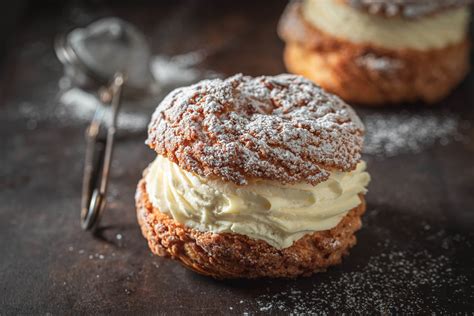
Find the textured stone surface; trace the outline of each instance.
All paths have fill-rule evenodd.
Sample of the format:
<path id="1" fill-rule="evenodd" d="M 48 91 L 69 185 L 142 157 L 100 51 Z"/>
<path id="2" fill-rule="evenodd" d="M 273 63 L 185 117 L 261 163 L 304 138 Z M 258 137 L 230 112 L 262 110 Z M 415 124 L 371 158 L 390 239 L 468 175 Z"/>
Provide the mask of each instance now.
<path id="1" fill-rule="evenodd" d="M 372 311 L 426 313 L 472 312 L 473 306 L 474 188 L 474 107 L 473 74 L 438 108 L 440 116 L 446 109 L 459 117 L 465 139 L 429 146 L 415 154 L 408 152 L 387 158 L 364 156 L 373 179 L 370 185 L 363 227 L 357 234 L 358 242 L 342 265 L 310 278 L 294 280 L 266 280 L 219 282 L 190 272 L 175 262 L 151 255 L 136 222 L 134 195 L 141 172 L 154 157 L 154 153 L 144 145 L 145 132 L 120 138 L 117 143 L 108 208 L 104 215 L 102 231 L 95 237 L 80 231 L 79 211 L 85 124 L 62 118 L 56 99 L 62 68 L 52 53 L 53 36 L 75 25 L 87 23 L 100 16 L 118 15 L 136 24 L 152 40 L 152 52 L 170 55 L 185 53 L 206 47 L 214 49 L 202 66 L 229 75 L 240 72 L 251 75 L 284 73 L 281 57 L 283 45 L 276 36 L 276 24 L 286 2 L 233 2 L 183 2 L 116 4 L 97 1 L 94 5 L 74 6 L 60 4 L 47 8 L 30 8 L 12 31 L 10 49 L 0 68 L 0 314 L 60 314 L 83 313 L 104 314 L 158 312 L 169 314 L 242 314 L 338 311 L 370 313 Z M 422 115 L 423 111 L 400 108 L 381 111 L 356 108 L 361 118 L 400 112 Z M 143 110 L 151 113 L 156 103 Z"/>

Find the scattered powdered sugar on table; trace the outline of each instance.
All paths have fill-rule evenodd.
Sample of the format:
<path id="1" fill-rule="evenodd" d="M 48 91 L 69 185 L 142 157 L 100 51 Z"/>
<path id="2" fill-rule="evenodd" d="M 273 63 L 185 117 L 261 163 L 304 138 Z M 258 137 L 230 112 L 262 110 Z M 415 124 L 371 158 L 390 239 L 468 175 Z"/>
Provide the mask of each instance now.
<path id="1" fill-rule="evenodd" d="M 425 306 L 428 301 L 433 311 L 444 312 L 439 301 L 431 295 L 443 290 L 447 286 L 455 289 L 446 300 L 456 303 L 456 294 L 463 291 L 462 287 L 467 281 L 466 276 L 456 276 L 451 265 L 450 259 L 445 255 L 435 256 L 426 250 L 415 252 L 394 250 L 371 258 L 367 264 L 361 270 L 342 274 L 338 279 L 332 279 L 328 282 L 319 282 L 308 290 L 303 290 L 292 287 L 282 292 L 275 294 L 266 294 L 257 298 L 256 302 L 260 312 L 292 314 L 324 314 L 334 312 L 348 312 L 388 314 L 393 313 L 426 313 Z M 424 291 L 425 296 L 420 294 L 420 290 Z"/>
<path id="2" fill-rule="evenodd" d="M 451 113 L 441 111 L 437 112 L 433 111 L 425 111 L 421 113 L 412 113 L 405 111 L 396 113 L 373 113 L 362 116 L 366 129 L 366 133 L 363 152 L 367 154 L 377 156 L 388 157 L 406 153 L 417 153 L 437 143 L 445 145 L 452 141 L 462 141 L 464 138 L 460 130 L 469 122 L 461 122 L 458 116 Z"/>
<path id="3" fill-rule="evenodd" d="M 197 82 L 199 80 L 206 78 L 216 78 L 220 76 L 218 73 L 208 70 L 199 69 L 197 66 L 204 61 L 207 56 L 206 51 L 194 51 L 187 53 L 173 56 L 161 55 L 157 55 L 152 58 L 150 66 L 152 74 L 157 81 L 159 85 L 175 87 L 187 85 Z"/>
<path id="4" fill-rule="evenodd" d="M 97 108 L 106 107 L 108 106 L 99 101 L 97 97 L 78 88 L 72 88 L 61 95 L 60 101 L 65 107 L 67 117 L 88 122 L 92 119 Z M 147 126 L 149 119 L 147 114 L 138 112 L 131 112 L 123 110 L 119 112 L 117 124 L 119 129 L 122 129 L 134 131 L 143 129 Z M 107 117 L 106 121 L 111 119 Z"/>

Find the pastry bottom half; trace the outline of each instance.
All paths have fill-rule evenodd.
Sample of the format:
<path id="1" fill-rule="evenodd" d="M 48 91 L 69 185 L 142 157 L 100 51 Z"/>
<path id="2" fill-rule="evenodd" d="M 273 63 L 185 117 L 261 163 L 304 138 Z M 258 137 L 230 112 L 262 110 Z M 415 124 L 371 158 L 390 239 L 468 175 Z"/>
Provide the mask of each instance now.
<path id="1" fill-rule="evenodd" d="M 340 263 L 343 256 L 348 254 L 348 250 L 356 244 L 355 232 L 361 228 L 361 216 L 366 210 L 364 196 L 361 195 L 361 205 L 349 211 L 337 226 L 329 230 L 311 233 L 294 242 L 292 246 L 280 250 L 261 240 L 256 240 L 240 234 L 203 232 L 184 226 L 152 206 L 147 194 L 145 181 L 143 178 L 138 185 L 136 196 L 137 217 L 143 234 L 147 241 L 152 252 L 160 256 L 167 257 L 180 261 L 184 266 L 198 273 L 220 279 L 229 278 L 241 278 L 278 277 L 291 278 L 299 276 L 308 276 L 314 273 L 324 271 L 330 266 Z"/>
<path id="2" fill-rule="evenodd" d="M 399 56 L 376 54 L 370 52 L 346 51 L 321 51 L 309 49 L 296 43 L 287 44 L 284 54 L 285 65 L 290 72 L 302 75 L 349 102 L 378 106 L 394 103 L 422 101 L 427 104 L 435 103 L 446 97 L 465 76 L 468 71 L 469 46 L 467 41 L 444 49 L 422 53 L 414 53 Z M 389 68 L 383 68 L 383 63 L 388 63 Z M 370 63 L 374 64 L 375 68 L 370 68 Z M 382 68 L 377 68 L 379 64 Z"/>

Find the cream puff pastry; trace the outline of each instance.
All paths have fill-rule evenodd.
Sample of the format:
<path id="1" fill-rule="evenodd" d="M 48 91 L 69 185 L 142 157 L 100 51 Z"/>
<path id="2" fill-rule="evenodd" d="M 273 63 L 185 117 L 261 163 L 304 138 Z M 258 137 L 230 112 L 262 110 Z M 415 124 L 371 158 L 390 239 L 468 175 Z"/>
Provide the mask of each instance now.
<path id="1" fill-rule="evenodd" d="M 361 227 L 361 216 L 365 210 L 364 196 L 370 177 L 361 158 L 364 127 L 354 111 L 339 98 L 326 92 L 302 76 L 285 75 L 254 77 L 237 75 L 224 80 L 218 79 L 203 81 L 191 86 L 174 90 L 158 106 L 149 125 L 147 145 L 157 152 L 157 157 L 145 171 L 137 189 L 136 200 L 138 221 L 153 253 L 178 260 L 187 267 L 202 274 L 221 278 L 292 277 L 323 271 L 328 267 L 340 263 L 341 259 L 356 242 L 355 232 Z"/>
<path id="2" fill-rule="evenodd" d="M 468 4 L 472 1 L 466 0 L 443 1 L 439 0 L 383 0 L 379 1 L 357 0 L 302 0 L 291 2 L 282 17 L 278 28 L 280 36 L 286 43 L 284 61 L 289 71 L 309 78 L 327 90 L 338 95 L 346 101 L 371 105 L 383 105 L 391 103 L 422 101 L 429 104 L 436 102 L 447 96 L 466 75 L 469 67 L 469 51 L 468 26 L 470 15 Z"/>

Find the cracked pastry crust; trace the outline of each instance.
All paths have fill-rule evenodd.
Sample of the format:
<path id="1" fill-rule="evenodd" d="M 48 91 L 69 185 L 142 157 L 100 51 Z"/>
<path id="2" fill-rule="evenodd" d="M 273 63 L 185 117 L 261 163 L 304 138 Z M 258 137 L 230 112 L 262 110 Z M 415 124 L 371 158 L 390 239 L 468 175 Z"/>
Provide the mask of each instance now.
<path id="1" fill-rule="evenodd" d="M 287 69 L 291 72 L 305 76 L 320 85 L 327 90 L 338 95 L 346 101 L 370 105 L 383 105 L 389 103 L 414 102 L 420 100 L 428 104 L 437 102 L 447 96 L 466 75 L 469 69 L 469 42 L 467 38 L 462 42 L 439 49 L 433 49 L 425 51 L 410 49 L 387 49 L 368 44 L 359 44 L 336 38 L 323 32 L 306 22 L 301 12 L 301 2 L 292 2 L 288 6 L 280 21 L 278 30 L 280 36 L 286 43 L 284 58 Z"/>
<path id="2" fill-rule="evenodd" d="M 336 227 L 329 230 L 310 233 L 298 240 L 290 247 L 279 250 L 271 246 L 264 241 L 252 239 L 246 236 L 232 233 L 222 233 L 202 232 L 188 227 L 175 221 L 152 206 L 146 191 L 146 184 L 144 178 L 138 184 L 136 196 L 137 217 L 143 234 L 146 239 L 152 252 L 160 256 L 172 258 L 179 261 L 186 267 L 196 272 L 219 279 L 232 278 L 282 277 L 289 278 L 300 276 L 308 276 L 317 272 L 324 271 L 330 266 L 340 263 L 343 256 L 348 254 L 348 250 L 356 244 L 355 232 L 361 228 L 361 215 L 366 211 L 364 196 L 360 195 L 362 203 L 357 207 L 349 211 Z"/>
<path id="3" fill-rule="evenodd" d="M 364 127 L 352 108 L 338 97 L 328 93 L 312 82 L 300 76 L 285 74 L 274 76 L 249 77 L 239 74 L 226 79 L 205 80 L 194 85 L 177 89 L 170 93 L 160 104 L 154 113 L 149 127 L 147 144 L 159 154 L 177 164 L 180 168 L 206 178 L 216 178 L 241 185 L 247 184 L 250 179 L 274 180 L 284 184 L 306 182 L 315 185 L 327 179 L 329 175 L 328 170 L 350 171 L 354 170 L 361 157 Z"/>

